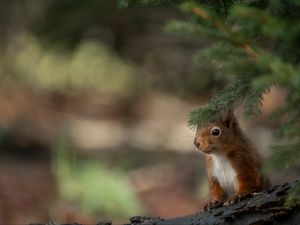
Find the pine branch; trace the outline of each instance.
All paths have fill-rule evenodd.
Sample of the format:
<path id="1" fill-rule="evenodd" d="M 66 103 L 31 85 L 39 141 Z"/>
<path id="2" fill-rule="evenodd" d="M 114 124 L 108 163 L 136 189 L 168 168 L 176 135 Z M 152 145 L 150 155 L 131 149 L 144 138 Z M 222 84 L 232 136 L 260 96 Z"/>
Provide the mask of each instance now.
<path id="1" fill-rule="evenodd" d="M 236 104 L 245 98 L 248 92 L 249 88 L 249 78 L 246 76 L 239 76 L 234 82 L 229 85 L 217 96 L 211 99 L 209 103 L 206 106 L 197 108 L 191 111 L 188 123 L 189 127 L 195 128 L 204 124 L 210 121 L 214 121 L 219 115 L 223 113 L 228 109 L 233 108 L 235 104 Z"/>
<path id="2" fill-rule="evenodd" d="M 197 24 L 190 22 L 186 22 L 178 20 L 171 20 L 167 25 L 164 30 L 168 33 L 178 34 L 181 36 L 190 36 L 200 38 L 204 36 L 206 36 L 219 40 L 225 40 L 226 38 L 223 34 L 209 27 L 201 26 Z"/>
<path id="3" fill-rule="evenodd" d="M 246 43 L 240 39 L 237 35 L 235 35 L 233 31 L 220 20 L 210 15 L 205 9 L 200 6 L 196 6 L 193 4 L 191 5 L 190 5 L 184 7 L 189 7 L 191 12 L 200 17 L 210 22 L 216 28 L 225 34 L 226 34 L 229 39 L 236 45 L 243 49 L 247 55 L 249 55 L 251 58 L 256 59 L 259 57 L 259 53 L 255 50 L 247 43 Z"/>
<path id="4" fill-rule="evenodd" d="M 266 87 L 256 88 L 252 88 L 245 101 L 245 114 L 250 117 L 253 116 L 260 114 L 261 112 L 262 105 L 263 95 L 270 90 L 270 86 L 268 86 Z"/>

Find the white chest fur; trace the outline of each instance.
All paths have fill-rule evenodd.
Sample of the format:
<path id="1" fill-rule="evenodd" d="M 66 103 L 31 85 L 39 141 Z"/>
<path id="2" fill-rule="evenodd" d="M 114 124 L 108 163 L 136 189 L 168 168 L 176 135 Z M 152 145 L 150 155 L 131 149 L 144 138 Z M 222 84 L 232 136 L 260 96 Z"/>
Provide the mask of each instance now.
<path id="1" fill-rule="evenodd" d="M 213 168 L 212 172 L 213 176 L 217 178 L 221 186 L 228 196 L 233 196 L 236 191 L 236 172 L 233 168 L 228 160 L 228 159 L 221 155 L 217 154 L 213 154 L 212 156 L 213 160 Z"/>

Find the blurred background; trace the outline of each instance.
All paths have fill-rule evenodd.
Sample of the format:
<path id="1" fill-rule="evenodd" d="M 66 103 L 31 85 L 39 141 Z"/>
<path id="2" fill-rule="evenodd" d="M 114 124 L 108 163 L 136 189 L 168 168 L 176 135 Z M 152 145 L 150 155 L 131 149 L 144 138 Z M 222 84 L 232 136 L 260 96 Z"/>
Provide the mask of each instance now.
<path id="1" fill-rule="evenodd" d="M 95 223 L 100 220 L 110 219 L 116 222 L 126 222 L 128 217 L 139 215 L 157 216 L 168 218 L 197 212 L 207 198 L 208 188 L 203 158 L 193 146 L 194 131 L 187 126 L 188 113 L 195 107 L 206 103 L 215 91 L 223 87 L 223 82 L 214 78 L 214 69 L 193 60 L 193 53 L 210 44 L 191 38 L 182 38 L 166 34 L 164 27 L 168 20 L 185 17 L 177 9 L 169 7 L 138 7 L 119 9 L 115 0 L 107 1 L 54 0 L 34 1 L 9 0 L 0 2 L 0 197 L 0 223 L 13 224 L 54 221 L 62 222 Z M 281 89 L 274 89 L 264 98 L 263 113 L 259 118 L 248 120 L 243 119 L 243 107 L 235 110 L 243 129 L 267 159 L 269 152 L 268 146 L 274 143 L 272 132 L 277 125 L 266 119 L 270 113 L 284 103 L 286 91 Z M 299 168 L 294 168 L 288 174 L 274 169 L 269 172 L 273 184 L 280 183 L 299 176 Z"/>

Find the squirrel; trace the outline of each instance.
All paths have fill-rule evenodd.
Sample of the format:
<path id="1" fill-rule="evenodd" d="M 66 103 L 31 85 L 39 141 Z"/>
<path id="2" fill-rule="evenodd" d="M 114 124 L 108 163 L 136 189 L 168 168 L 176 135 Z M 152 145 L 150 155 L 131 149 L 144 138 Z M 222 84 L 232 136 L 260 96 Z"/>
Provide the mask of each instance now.
<path id="1" fill-rule="evenodd" d="M 209 200 L 205 205 L 203 209 L 206 210 L 217 204 L 222 204 L 226 205 L 233 204 L 241 198 L 250 194 L 261 191 L 269 186 L 269 181 L 267 177 L 263 175 L 261 170 L 262 166 L 262 161 L 261 157 L 256 149 L 245 136 L 240 128 L 232 110 L 228 110 L 227 112 L 215 120 L 201 127 L 198 127 L 195 135 L 194 144 L 200 152 L 205 154 L 210 194 Z"/>

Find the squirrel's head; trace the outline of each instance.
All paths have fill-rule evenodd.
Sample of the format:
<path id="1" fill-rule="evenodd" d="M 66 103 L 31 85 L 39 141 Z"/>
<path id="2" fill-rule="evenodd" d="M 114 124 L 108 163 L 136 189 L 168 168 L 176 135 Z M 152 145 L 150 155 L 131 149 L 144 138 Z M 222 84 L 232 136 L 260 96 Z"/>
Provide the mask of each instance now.
<path id="1" fill-rule="evenodd" d="M 221 116 L 214 121 L 205 125 L 201 127 L 198 127 L 196 133 L 194 141 L 195 146 L 203 153 L 207 154 L 216 153 L 225 153 L 230 147 L 234 138 L 237 134 L 236 133 L 238 130 L 238 125 L 233 113 L 231 109 Z"/>

